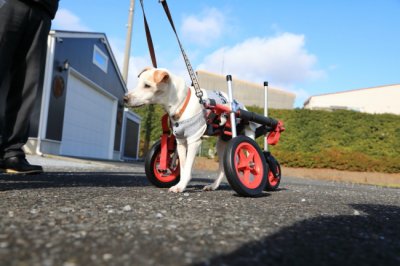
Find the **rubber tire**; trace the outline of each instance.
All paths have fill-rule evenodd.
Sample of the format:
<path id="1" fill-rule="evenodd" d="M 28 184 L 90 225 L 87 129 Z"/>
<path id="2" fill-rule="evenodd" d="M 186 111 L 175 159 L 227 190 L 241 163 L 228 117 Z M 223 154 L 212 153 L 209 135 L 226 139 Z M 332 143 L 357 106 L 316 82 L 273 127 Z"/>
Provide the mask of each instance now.
<path id="1" fill-rule="evenodd" d="M 228 143 L 224 153 L 223 159 L 223 163 L 226 176 L 228 181 L 230 185 L 239 195 L 249 197 L 253 197 L 261 195 L 265 187 L 267 180 L 268 166 L 266 162 L 263 154 L 257 143 L 252 139 L 246 136 L 241 135 L 234 138 Z M 242 182 L 238 173 L 236 161 L 237 153 L 243 146 L 251 149 L 256 161 L 261 165 L 254 164 L 254 171 L 263 171 L 257 175 L 257 182 L 255 183 L 256 187 L 250 187 Z"/>
<path id="2" fill-rule="evenodd" d="M 155 164 L 156 164 L 161 152 L 161 142 L 160 140 L 155 143 L 147 154 L 145 160 L 145 171 L 147 179 L 155 186 L 161 188 L 168 188 L 178 183 L 180 179 L 180 170 L 179 161 L 174 171 L 169 170 L 175 174 L 173 175 L 176 175 L 172 180 L 168 180 L 168 182 L 161 180 L 159 176 L 156 175 L 161 173 L 154 172 L 156 171 L 156 168 Z M 170 153 L 167 155 L 170 156 Z"/>
<path id="3" fill-rule="evenodd" d="M 278 161 L 271 155 L 270 154 L 270 159 L 274 160 L 274 162 L 277 168 L 278 172 L 278 176 L 279 177 L 275 178 L 271 170 L 269 170 L 268 175 L 268 176 L 265 188 L 266 191 L 276 191 L 279 187 L 282 175 L 281 168 L 281 167 Z M 277 179 L 279 180 L 274 180 Z"/>

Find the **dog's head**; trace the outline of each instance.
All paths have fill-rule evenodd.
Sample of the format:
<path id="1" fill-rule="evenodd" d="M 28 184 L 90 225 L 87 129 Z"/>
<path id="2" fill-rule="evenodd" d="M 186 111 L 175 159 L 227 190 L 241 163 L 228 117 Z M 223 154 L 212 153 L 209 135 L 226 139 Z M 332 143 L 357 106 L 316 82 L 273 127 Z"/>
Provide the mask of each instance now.
<path id="1" fill-rule="evenodd" d="M 169 93 L 168 89 L 171 83 L 171 76 L 169 72 L 165 69 L 157 68 L 145 68 L 138 76 L 139 79 L 136 88 L 126 94 L 124 98 L 125 102 L 128 106 L 134 107 L 138 107 L 143 105 L 150 104 L 162 103 L 165 99 L 168 93 Z"/>

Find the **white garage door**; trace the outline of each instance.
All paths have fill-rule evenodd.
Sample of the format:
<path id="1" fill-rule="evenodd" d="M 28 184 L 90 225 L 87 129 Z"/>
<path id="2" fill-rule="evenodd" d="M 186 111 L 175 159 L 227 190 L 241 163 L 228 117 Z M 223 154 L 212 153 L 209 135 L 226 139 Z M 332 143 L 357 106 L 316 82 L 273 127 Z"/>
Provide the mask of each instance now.
<path id="1" fill-rule="evenodd" d="M 61 147 L 60 151 L 62 155 L 108 159 L 112 159 L 117 107 L 117 99 L 114 97 L 105 93 L 102 89 L 80 77 L 78 74 L 70 74 L 68 80 L 67 93 L 64 118 Z"/>

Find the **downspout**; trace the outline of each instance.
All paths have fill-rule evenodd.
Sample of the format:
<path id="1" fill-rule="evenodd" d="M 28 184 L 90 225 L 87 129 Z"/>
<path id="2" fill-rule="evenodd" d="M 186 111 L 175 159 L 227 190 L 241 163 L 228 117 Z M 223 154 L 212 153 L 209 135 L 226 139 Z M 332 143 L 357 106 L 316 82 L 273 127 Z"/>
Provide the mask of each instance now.
<path id="1" fill-rule="evenodd" d="M 55 47 L 55 41 L 56 39 L 54 31 L 50 31 L 49 35 L 48 35 L 46 60 L 45 69 L 45 73 L 42 91 L 42 97 L 40 114 L 39 123 L 38 135 L 36 149 L 36 155 L 44 156 L 41 150 L 41 139 L 45 138 L 45 134 L 47 127 L 49 104 L 53 72 L 54 57 Z"/>

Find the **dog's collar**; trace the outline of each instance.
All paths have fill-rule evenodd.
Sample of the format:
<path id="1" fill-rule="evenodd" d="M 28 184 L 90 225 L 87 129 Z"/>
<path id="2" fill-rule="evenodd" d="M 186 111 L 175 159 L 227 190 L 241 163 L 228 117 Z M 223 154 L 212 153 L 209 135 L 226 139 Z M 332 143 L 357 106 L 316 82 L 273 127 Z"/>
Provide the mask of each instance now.
<path id="1" fill-rule="evenodd" d="M 189 87 L 188 92 L 182 107 L 179 111 L 179 112 L 176 113 L 171 117 L 175 120 L 179 120 L 181 116 L 184 112 L 189 102 L 191 95 L 191 90 Z"/>

